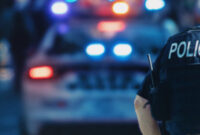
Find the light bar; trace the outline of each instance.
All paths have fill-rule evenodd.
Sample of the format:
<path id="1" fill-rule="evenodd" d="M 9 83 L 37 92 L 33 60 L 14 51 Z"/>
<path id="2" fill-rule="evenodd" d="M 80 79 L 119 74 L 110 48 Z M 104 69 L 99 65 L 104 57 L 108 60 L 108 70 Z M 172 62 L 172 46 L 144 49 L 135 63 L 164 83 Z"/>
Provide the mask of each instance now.
<path id="1" fill-rule="evenodd" d="M 146 0 L 145 5 L 146 9 L 149 10 L 160 10 L 164 8 L 165 6 L 165 1 L 163 0 Z"/>
<path id="2" fill-rule="evenodd" d="M 32 79 L 49 79 L 53 77 L 54 72 L 52 67 L 50 66 L 37 66 L 39 67 L 34 67 L 29 70 L 29 77 Z"/>
<path id="3" fill-rule="evenodd" d="M 121 15 L 127 14 L 129 10 L 129 6 L 128 3 L 124 2 L 115 2 L 112 7 L 112 11 L 116 14 Z"/>
<path id="4" fill-rule="evenodd" d="M 51 7 L 51 10 L 54 14 L 59 15 L 63 15 L 67 13 L 68 11 L 68 7 L 67 3 L 60 1 L 56 1 L 58 2 L 54 2 Z"/>
<path id="5" fill-rule="evenodd" d="M 130 44 L 126 43 L 118 43 L 120 44 L 116 44 L 113 49 L 114 54 L 117 56 L 124 57 L 129 56 L 132 52 L 132 46 Z"/>
<path id="6" fill-rule="evenodd" d="M 105 48 L 103 44 L 99 43 L 91 43 L 93 44 L 89 44 L 86 48 L 86 53 L 90 56 L 100 56 L 104 54 L 105 50 Z"/>
<path id="7" fill-rule="evenodd" d="M 100 32 L 120 32 L 125 30 L 126 26 L 126 24 L 122 21 L 102 21 L 98 23 L 97 28 Z"/>

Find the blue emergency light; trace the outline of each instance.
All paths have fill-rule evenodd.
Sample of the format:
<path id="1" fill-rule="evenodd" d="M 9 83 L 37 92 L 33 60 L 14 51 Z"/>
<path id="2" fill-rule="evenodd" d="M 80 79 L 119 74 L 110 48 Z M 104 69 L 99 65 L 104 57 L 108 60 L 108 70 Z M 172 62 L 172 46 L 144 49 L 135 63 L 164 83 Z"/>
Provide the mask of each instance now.
<path id="1" fill-rule="evenodd" d="M 127 57 L 131 55 L 132 51 L 132 46 L 130 44 L 126 43 L 119 43 L 115 45 L 113 49 L 113 52 L 115 56 L 122 57 Z"/>
<path id="2" fill-rule="evenodd" d="M 86 48 L 86 51 L 87 55 L 92 56 L 102 56 L 105 52 L 105 48 L 103 44 L 99 43 L 93 43 L 89 44 Z"/>
<path id="3" fill-rule="evenodd" d="M 63 15 L 67 14 L 67 13 L 69 9 L 67 3 L 63 1 L 57 1 L 53 3 L 51 7 L 51 10 L 53 14 L 58 15 Z"/>
<path id="4" fill-rule="evenodd" d="M 166 4 L 164 0 L 146 0 L 145 5 L 146 9 L 151 11 L 160 10 L 164 8 Z"/>

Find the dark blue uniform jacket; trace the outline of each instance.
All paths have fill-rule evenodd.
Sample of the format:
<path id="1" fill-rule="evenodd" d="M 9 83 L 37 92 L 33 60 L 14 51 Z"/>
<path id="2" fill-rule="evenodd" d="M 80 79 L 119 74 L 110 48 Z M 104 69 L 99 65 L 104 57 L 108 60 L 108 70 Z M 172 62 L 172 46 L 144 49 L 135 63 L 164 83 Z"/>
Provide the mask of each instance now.
<path id="1" fill-rule="evenodd" d="M 200 27 L 195 27 L 187 30 L 174 36 L 170 37 L 154 64 L 154 79 L 156 80 L 156 84 L 160 85 L 159 84 L 167 81 L 171 88 L 166 91 L 166 95 L 169 99 L 170 109 L 170 120 L 167 121 L 167 128 L 169 132 L 173 135 L 182 135 L 187 134 L 200 133 Z M 150 95 L 151 81 L 150 74 L 148 73 L 143 83 L 141 88 L 137 94 L 147 99 L 150 99 Z"/>

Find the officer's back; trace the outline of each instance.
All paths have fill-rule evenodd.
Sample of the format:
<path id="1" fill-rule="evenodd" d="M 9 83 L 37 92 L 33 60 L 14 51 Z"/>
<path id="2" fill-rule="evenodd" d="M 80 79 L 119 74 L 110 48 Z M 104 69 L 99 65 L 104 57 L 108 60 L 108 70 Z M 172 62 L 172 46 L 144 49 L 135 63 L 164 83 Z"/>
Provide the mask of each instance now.
<path id="1" fill-rule="evenodd" d="M 168 95 L 170 107 L 170 120 L 167 121 L 167 128 L 171 135 L 179 135 L 200 134 L 200 75 L 200 27 L 195 27 L 185 31 L 174 36 L 169 39 L 167 44 L 163 50 L 162 55 L 159 60 L 160 67 L 158 73 L 159 71 L 159 78 L 160 82 L 165 81 L 163 80 L 168 80 L 168 84 L 170 89 L 168 89 Z"/>

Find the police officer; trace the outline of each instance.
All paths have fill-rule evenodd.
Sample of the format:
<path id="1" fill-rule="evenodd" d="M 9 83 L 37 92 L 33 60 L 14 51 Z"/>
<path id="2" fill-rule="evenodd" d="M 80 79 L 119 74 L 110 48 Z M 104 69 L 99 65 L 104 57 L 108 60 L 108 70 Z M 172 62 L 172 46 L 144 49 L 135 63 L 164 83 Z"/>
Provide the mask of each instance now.
<path id="1" fill-rule="evenodd" d="M 138 93 L 134 101 L 136 113 L 138 118 L 139 126 L 143 135 L 161 135 L 161 131 L 157 122 L 157 120 L 164 120 L 166 124 L 166 128 L 171 135 L 195 135 L 200 134 L 200 73 L 200 27 L 196 26 L 174 36 L 170 37 L 153 66 L 154 67 L 153 78 L 156 84 L 156 90 L 152 93 L 152 83 L 151 72 L 148 73 L 144 81 L 141 89 Z"/>

